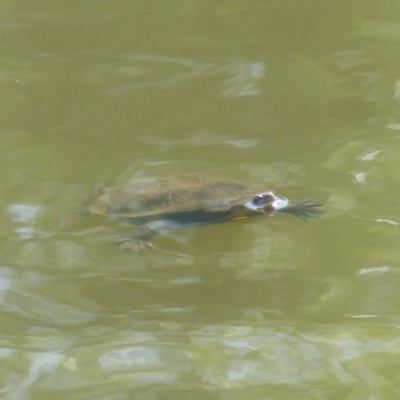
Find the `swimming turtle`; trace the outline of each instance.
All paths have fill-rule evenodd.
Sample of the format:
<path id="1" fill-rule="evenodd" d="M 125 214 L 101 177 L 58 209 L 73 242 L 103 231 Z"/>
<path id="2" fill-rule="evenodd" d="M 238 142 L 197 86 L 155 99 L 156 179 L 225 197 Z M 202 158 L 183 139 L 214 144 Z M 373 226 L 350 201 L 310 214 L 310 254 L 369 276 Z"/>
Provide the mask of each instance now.
<path id="1" fill-rule="evenodd" d="M 141 253 L 145 248 L 152 248 L 149 240 L 162 231 L 171 229 L 240 220 L 261 215 L 271 215 L 276 211 L 290 213 L 304 219 L 320 216 L 323 212 L 321 204 L 312 200 L 293 202 L 270 191 L 255 190 L 246 184 L 222 178 L 206 176 L 195 174 L 181 174 L 157 178 L 140 180 L 134 183 L 119 187 L 102 189 L 90 199 L 87 205 L 87 211 L 91 214 L 116 219 L 125 223 L 140 226 L 133 234 L 119 237 L 115 242 L 124 250 L 129 250 Z"/>

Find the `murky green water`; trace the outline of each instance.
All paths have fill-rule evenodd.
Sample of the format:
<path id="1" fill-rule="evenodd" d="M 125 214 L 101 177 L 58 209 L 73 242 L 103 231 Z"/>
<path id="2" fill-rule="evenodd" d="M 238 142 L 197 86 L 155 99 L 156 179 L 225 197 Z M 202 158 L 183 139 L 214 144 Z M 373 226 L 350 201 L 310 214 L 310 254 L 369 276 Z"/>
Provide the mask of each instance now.
<path id="1" fill-rule="evenodd" d="M 9 400 L 64 399 L 333 399 L 399 399 L 398 368 L 400 309 L 399 185 L 400 153 L 399 67 L 400 5 L 397 1 L 239 1 L 205 2 L 201 0 L 40 2 L 3 1 L 0 7 L 0 150 L 1 154 L 0 227 L 0 398 Z M 288 214 L 169 232 L 153 239 L 154 250 L 140 256 L 123 252 L 112 244 L 115 237 L 134 228 L 80 213 L 82 205 L 99 184 L 107 186 L 179 172 L 215 174 L 255 183 L 293 199 L 312 198 L 324 202 L 328 213 L 321 219 L 305 222 Z"/>

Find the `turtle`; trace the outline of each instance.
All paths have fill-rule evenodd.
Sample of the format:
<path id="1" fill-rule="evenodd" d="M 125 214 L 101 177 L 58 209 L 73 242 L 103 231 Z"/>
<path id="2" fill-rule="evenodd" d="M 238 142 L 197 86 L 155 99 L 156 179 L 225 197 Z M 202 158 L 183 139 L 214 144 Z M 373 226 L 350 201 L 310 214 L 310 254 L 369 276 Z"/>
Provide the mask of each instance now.
<path id="1" fill-rule="evenodd" d="M 114 241 L 125 251 L 132 251 L 141 253 L 146 249 L 153 249 L 150 241 L 155 235 L 163 231 L 172 229 L 241 220 L 262 215 L 272 216 L 277 211 L 295 215 L 305 220 L 312 217 L 320 217 L 324 211 L 322 206 L 318 201 L 308 200 L 293 202 L 268 190 L 263 191 L 248 184 L 224 178 L 191 173 L 185 173 L 155 178 L 143 179 L 123 186 L 99 189 L 89 200 L 86 205 L 87 213 L 94 215 L 115 219 L 127 224 L 139 226 L 133 234 L 120 236 Z"/>

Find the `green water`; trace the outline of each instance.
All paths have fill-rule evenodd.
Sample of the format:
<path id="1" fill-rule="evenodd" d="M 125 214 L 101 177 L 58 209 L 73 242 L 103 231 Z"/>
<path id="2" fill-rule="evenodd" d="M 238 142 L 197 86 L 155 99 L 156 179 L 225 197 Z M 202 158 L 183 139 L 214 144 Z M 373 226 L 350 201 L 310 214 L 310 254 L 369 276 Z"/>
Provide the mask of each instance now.
<path id="1" fill-rule="evenodd" d="M 398 368 L 400 309 L 400 264 L 398 194 L 400 162 L 400 82 L 399 78 L 400 4 L 396 1 L 361 0 L 326 2 L 284 0 L 220 1 L 186 0 L 138 1 L 84 0 L 79 2 L 27 1 L 4 0 L 0 6 L 0 145 L 1 161 L 0 198 L 0 398 L 5 400 L 90 399 L 215 399 L 332 400 L 399 399 Z M 323 218 L 307 222 L 283 213 L 269 217 L 168 232 L 153 239 L 154 250 L 140 256 L 123 252 L 111 243 L 117 235 L 132 232 L 133 228 L 81 213 L 82 205 L 98 185 L 111 186 L 178 172 L 215 174 L 257 184 L 292 199 L 312 198 L 323 202 L 327 211 Z"/>

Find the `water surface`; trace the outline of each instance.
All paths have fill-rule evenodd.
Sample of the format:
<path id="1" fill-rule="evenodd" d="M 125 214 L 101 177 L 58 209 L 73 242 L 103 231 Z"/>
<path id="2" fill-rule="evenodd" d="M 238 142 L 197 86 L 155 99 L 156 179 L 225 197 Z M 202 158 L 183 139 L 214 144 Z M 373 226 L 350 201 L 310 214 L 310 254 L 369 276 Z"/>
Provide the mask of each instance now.
<path id="1" fill-rule="evenodd" d="M 397 361 L 400 345 L 398 334 L 400 297 L 398 189 L 399 147 L 399 5 L 397 1 L 257 1 L 206 2 L 197 0 L 143 2 L 86 0 L 79 3 L 20 2 L 9 0 L 0 5 L 2 49 L 0 53 L 1 250 L 0 271 L 0 398 L 5 399 L 177 399 L 398 399 Z M 215 174 L 256 184 L 293 199 L 312 198 L 323 202 L 328 212 L 322 219 L 305 222 L 290 215 L 278 214 L 271 217 L 169 232 L 153 239 L 154 251 L 139 256 L 122 252 L 113 243 L 115 236 L 133 231 L 133 227 L 82 214 L 82 206 L 96 187 L 125 184 L 139 179 L 183 172 Z"/>

